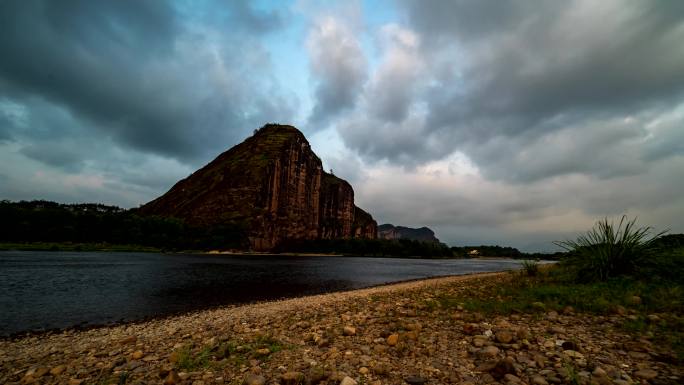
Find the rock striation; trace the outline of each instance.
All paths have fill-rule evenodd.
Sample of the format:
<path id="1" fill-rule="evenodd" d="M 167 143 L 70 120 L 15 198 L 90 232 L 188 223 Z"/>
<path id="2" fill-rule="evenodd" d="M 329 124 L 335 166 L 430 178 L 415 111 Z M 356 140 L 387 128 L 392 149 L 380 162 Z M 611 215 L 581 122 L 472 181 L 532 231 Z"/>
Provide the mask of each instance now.
<path id="1" fill-rule="evenodd" d="M 164 195 L 140 207 L 139 212 L 143 214 L 178 218 L 190 224 L 202 226 L 242 225 L 246 230 L 251 248 L 255 250 L 270 250 L 284 240 L 295 239 L 377 238 L 377 224 L 369 214 L 355 206 L 353 189 L 349 183 L 323 171 L 321 160 L 315 155 L 303 134 L 293 126 L 273 124 L 267 124 L 241 143 L 223 153 L 207 165 L 177 183 Z"/>
<path id="2" fill-rule="evenodd" d="M 395 226 L 391 224 L 384 224 L 377 227 L 378 235 L 377 235 L 379 239 L 395 240 L 400 239 L 406 239 L 427 242 L 440 243 L 439 239 L 435 237 L 434 232 L 427 227 L 416 228 L 412 228 L 401 226 Z"/>

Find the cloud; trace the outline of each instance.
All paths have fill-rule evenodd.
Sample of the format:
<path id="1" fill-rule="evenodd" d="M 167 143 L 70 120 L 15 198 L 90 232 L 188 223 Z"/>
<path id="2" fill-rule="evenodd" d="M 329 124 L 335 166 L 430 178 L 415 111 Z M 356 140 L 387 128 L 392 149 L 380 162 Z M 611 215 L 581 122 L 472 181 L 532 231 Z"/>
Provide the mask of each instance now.
<path id="1" fill-rule="evenodd" d="M 496 1 L 436 1 L 427 6 L 419 2 L 399 1 L 407 17 L 407 25 L 388 24 L 378 32 L 399 31 L 418 44 L 377 44 L 383 59 L 364 87 L 364 92 L 355 110 L 339 118 L 335 123 L 347 145 L 371 162 L 385 160 L 409 167 L 444 158 L 457 151 L 465 153 L 479 166 L 486 177 L 516 182 L 529 182 L 560 175 L 578 173 L 604 178 L 646 172 L 649 161 L 682 154 L 678 133 L 671 129 L 650 130 L 645 126 L 668 116 L 673 127 L 684 123 L 676 111 L 684 100 L 684 51 L 678 41 L 684 40 L 684 13 L 681 4 L 602 2 L 598 7 L 594 2 L 578 0 L 564 3 L 513 2 L 504 4 Z M 634 154 L 634 159 L 619 154 Z"/>
<path id="2" fill-rule="evenodd" d="M 321 124 L 340 113 L 354 106 L 361 88 L 365 82 L 367 69 L 367 61 L 357 37 L 349 26 L 342 20 L 329 15 L 318 17 L 309 33 L 306 44 L 310 61 L 311 72 L 317 82 L 315 90 L 315 104 L 309 120 L 310 124 Z"/>
<path id="3" fill-rule="evenodd" d="M 392 223 L 416 227 L 427 226 L 436 231 L 439 239 L 453 245 L 493 244 L 510 245 L 527 250 L 553 250 L 551 241 L 567 238 L 584 231 L 593 225 L 596 219 L 606 216 L 613 218 L 625 213 L 638 218 L 640 223 L 656 225 L 660 231 L 665 225 L 676 231 L 684 230 L 684 221 L 679 214 L 684 203 L 684 199 L 679 192 L 684 186 L 684 158 L 680 157 L 646 175 L 624 175 L 607 180 L 580 174 L 565 175 L 525 184 L 510 184 L 503 181 L 492 181 L 482 176 L 476 166 L 465 157 L 457 154 L 440 161 L 429 162 L 410 171 L 395 165 L 378 165 L 367 167 L 363 183 L 355 184 L 356 200 L 362 207 L 372 208 L 372 213 L 379 223 Z"/>
<path id="4" fill-rule="evenodd" d="M 406 118 L 415 97 L 414 93 L 424 70 L 423 59 L 419 53 L 420 39 L 416 34 L 395 24 L 389 24 L 382 27 L 379 34 L 379 45 L 383 53 L 379 67 L 367 87 L 365 97 L 370 113 L 374 118 L 391 123 L 400 122 Z"/>
<path id="5" fill-rule="evenodd" d="M 337 120 L 335 124 L 342 138 L 347 145 L 368 159 L 376 161 L 386 159 L 408 165 L 417 163 L 415 155 L 423 153 L 427 156 L 419 160 L 433 159 L 431 154 L 427 153 L 431 144 L 423 136 L 426 115 L 420 107 L 416 92 L 421 85 L 422 72 L 424 68 L 424 60 L 419 53 L 420 39 L 411 31 L 394 24 L 384 25 L 378 32 L 376 42 L 382 54 L 378 65 L 357 95 L 359 101 L 355 110 Z"/>
<path id="6" fill-rule="evenodd" d="M 255 10 L 246 3 L 232 2 L 222 5 L 204 1 L 189 9 L 173 8 L 171 3 L 151 1 L 74 1 L 57 4 L 49 1 L 30 1 L 4 2 L 0 6 L 0 49 L 6 58 L 0 62 L 0 93 L 5 99 L 31 107 L 40 99 L 66 111 L 91 135 L 109 136 L 120 146 L 190 161 L 204 160 L 207 152 L 218 152 L 264 122 L 279 119 L 288 120 L 293 112 L 291 98 L 268 76 L 270 57 L 259 42 L 259 35 L 277 30 L 282 24 L 277 14 Z M 61 128 L 53 126 L 52 131 L 59 133 Z"/>

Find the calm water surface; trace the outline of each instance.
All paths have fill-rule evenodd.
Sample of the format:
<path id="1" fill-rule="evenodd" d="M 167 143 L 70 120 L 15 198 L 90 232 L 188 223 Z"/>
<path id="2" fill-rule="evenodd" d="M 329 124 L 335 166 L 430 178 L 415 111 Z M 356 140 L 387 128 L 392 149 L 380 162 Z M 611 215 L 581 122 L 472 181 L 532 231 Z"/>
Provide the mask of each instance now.
<path id="1" fill-rule="evenodd" d="M 508 270 L 519 267 L 519 262 L 512 260 L 426 260 L 387 258 L 301 257 L 240 255 L 236 256 L 132 253 L 59 252 L 30 252 L 4 251 L 0 254 L 0 335 L 5 336 L 21 332 L 94 325 L 136 320 L 223 305 L 360 288 L 386 283 L 428 277 Z"/>

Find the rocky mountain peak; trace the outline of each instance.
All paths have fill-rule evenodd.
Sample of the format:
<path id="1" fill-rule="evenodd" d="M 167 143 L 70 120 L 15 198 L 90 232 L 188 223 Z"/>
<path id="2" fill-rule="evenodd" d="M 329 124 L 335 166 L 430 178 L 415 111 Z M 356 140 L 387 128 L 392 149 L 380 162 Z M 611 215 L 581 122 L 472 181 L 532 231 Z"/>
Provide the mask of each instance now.
<path id="1" fill-rule="evenodd" d="M 306 138 L 297 128 L 287 125 L 267 124 L 254 132 L 253 136 L 223 153 L 211 162 L 176 184 L 165 194 L 141 207 L 140 213 L 178 218 L 192 224 L 205 226 L 242 225 L 247 229 L 250 246 L 256 250 L 270 250 L 285 239 L 326 239 L 359 237 L 376 238 L 377 225 L 370 215 L 354 205 L 354 191 L 349 183 L 323 171 L 321 160 L 313 152 Z"/>

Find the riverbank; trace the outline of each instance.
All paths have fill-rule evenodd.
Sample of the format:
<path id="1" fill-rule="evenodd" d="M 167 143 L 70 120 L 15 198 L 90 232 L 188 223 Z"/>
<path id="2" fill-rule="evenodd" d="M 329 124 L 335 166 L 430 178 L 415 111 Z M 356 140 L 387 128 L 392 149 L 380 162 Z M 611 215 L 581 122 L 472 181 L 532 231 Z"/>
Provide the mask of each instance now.
<path id="1" fill-rule="evenodd" d="M 567 308 L 560 312 L 545 309 L 539 303 L 535 312 L 496 315 L 475 311 L 456 298 L 484 298 L 517 277 L 510 273 L 489 273 L 422 280 L 358 290 L 210 310 L 141 323 L 0 341 L 0 383 L 83 384 L 119 384 L 152 383 L 208 385 L 212 384 L 271 383 L 374 384 L 430 383 L 524 383 L 540 385 L 558 383 L 589 383 L 625 385 L 632 383 L 671 384 L 681 383 L 682 369 L 670 352 L 653 342 L 650 337 L 627 332 L 620 325 L 632 315 L 629 310 L 608 315 L 594 315 Z"/>

